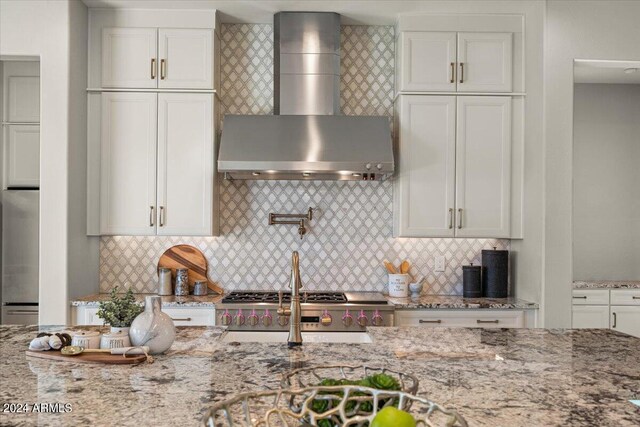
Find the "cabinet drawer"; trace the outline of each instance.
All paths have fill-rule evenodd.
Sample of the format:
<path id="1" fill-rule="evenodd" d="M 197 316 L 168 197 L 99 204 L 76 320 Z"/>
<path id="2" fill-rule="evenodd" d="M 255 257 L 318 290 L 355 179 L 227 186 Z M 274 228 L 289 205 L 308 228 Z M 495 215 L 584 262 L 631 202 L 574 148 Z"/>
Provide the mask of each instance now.
<path id="1" fill-rule="evenodd" d="M 587 289 L 583 290 L 577 289 L 572 291 L 572 297 L 573 305 L 609 305 L 609 290 L 605 289 Z"/>
<path id="2" fill-rule="evenodd" d="M 206 307 L 204 308 L 163 308 L 163 311 L 173 319 L 176 326 L 213 326 L 215 322 L 215 309 L 211 307 Z"/>
<path id="3" fill-rule="evenodd" d="M 636 305 L 640 306 L 640 289 L 612 289 L 611 292 L 611 305 Z"/>
<path id="4" fill-rule="evenodd" d="M 396 313 L 396 326 L 416 326 L 439 327 L 471 327 L 494 328 L 520 328 L 524 327 L 524 312 L 517 310 L 405 310 L 398 310 Z"/>

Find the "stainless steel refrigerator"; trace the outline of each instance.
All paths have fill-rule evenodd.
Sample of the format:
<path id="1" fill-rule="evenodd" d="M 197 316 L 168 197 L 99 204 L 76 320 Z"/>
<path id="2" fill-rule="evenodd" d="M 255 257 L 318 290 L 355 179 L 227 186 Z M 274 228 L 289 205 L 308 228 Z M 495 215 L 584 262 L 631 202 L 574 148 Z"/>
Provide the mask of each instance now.
<path id="1" fill-rule="evenodd" d="M 2 244 L 1 278 L 2 282 L 2 324 L 38 324 L 39 274 L 39 190 L 19 190 L 1 190 Z"/>

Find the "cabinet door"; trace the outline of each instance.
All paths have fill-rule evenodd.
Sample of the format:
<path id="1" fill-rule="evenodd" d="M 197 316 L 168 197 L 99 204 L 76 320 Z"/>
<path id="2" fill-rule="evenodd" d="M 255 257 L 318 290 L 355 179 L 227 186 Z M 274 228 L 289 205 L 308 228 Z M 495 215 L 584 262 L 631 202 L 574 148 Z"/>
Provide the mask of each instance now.
<path id="1" fill-rule="evenodd" d="M 113 93 L 102 93 L 101 125 L 100 196 L 100 224 L 101 234 L 140 235 L 155 235 L 155 230 L 157 105 L 157 95 L 152 93 Z"/>
<path id="2" fill-rule="evenodd" d="M 157 88 L 157 30 L 153 28 L 103 28 L 102 35 L 102 87 L 128 88 Z"/>
<path id="3" fill-rule="evenodd" d="M 572 308 L 572 328 L 576 329 L 583 328 L 602 328 L 609 329 L 609 305 L 602 306 L 574 305 Z"/>
<path id="4" fill-rule="evenodd" d="M 512 88 L 512 33 L 459 33 L 457 53 L 458 61 L 457 84 L 457 90 L 461 92 L 510 92 Z"/>
<path id="5" fill-rule="evenodd" d="M 476 97 L 457 97 L 456 183 L 456 237 L 481 237 L 508 238 L 510 231 L 511 136 L 511 97 L 495 97 L 480 96 Z"/>
<path id="6" fill-rule="evenodd" d="M 191 94 L 167 93 L 159 95 L 158 168 L 158 224 L 157 235 L 212 235 L 214 160 L 213 119 L 213 94 Z"/>
<path id="7" fill-rule="evenodd" d="M 455 91 L 456 32 L 402 32 L 400 37 L 401 49 L 400 67 L 401 71 L 399 78 L 398 90 L 403 91 Z"/>
<path id="8" fill-rule="evenodd" d="M 638 337 L 640 337 L 640 306 L 610 306 L 611 316 L 611 328 L 614 330 Z"/>
<path id="9" fill-rule="evenodd" d="M 40 153 L 40 134 L 38 125 L 7 125 L 5 154 L 6 158 L 5 164 L 6 172 L 6 185 L 8 188 L 15 187 L 39 187 Z"/>
<path id="10" fill-rule="evenodd" d="M 159 71 L 160 77 L 159 88 L 190 88 L 213 89 L 213 31 L 208 29 L 159 29 Z"/>
<path id="11" fill-rule="evenodd" d="M 399 158 L 399 170 L 396 182 L 397 237 L 454 237 L 453 221 L 455 166 L 455 96 L 402 95 L 400 101 Z"/>

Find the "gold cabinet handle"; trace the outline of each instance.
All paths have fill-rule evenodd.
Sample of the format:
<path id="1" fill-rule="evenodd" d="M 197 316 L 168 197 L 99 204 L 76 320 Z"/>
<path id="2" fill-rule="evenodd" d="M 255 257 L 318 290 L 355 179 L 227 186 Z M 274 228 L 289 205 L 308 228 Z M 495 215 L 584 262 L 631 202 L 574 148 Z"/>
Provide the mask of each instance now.
<path id="1" fill-rule="evenodd" d="M 449 224 L 448 228 L 451 229 L 453 229 L 453 222 L 454 210 L 453 208 L 449 208 Z"/>
<path id="2" fill-rule="evenodd" d="M 422 324 L 438 324 L 442 323 L 442 320 L 438 319 L 439 320 L 427 320 L 419 319 L 419 323 Z"/>
<path id="3" fill-rule="evenodd" d="M 153 58 L 151 60 L 151 67 L 150 71 L 151 75 L 151 79 L 155 79 L 156 77 L 156 60 L 157 59 Z"/>
<path id="4" fill-rule="evenodd" d="M 159 225 L 161 227 L 165 226 L 164 225 L 164 206 L 160 206 Z"/>
<path id="5" fill-rule="evenodd" d="M 459 83 L 463 83 L 464 81 L 464 63 L 461 62 L 460 64 L 461 74 Z"/>
<path id="6" fill-rule="evenodd" d="M 612 328 L 616 328 L 617 324 L 617 313 L 613 312 L 613 323 Z"/>
<path id="7" fill-rule="evenodd" d="M 479 320 L 478 318 L 477 323 L 478 324 L 498 324 L 499 322 L 499 320 Z"/>
<path id="8" fill-rule="evenodd" d="M 165 59 L 161 59 L 160 64 L 160 76 L 161 80 L 164 80 L 166 77 L 166 61 Z"/>
<path id="9" fill-rule="evenodd" d="M 154 206 L 150 206 L 149 224 L 150 227 L 153 227 L 154 225 Z"/>
<path id="10" fill-rule="evenodd" d="M 450 63 L 451 70 L 451 74 L 450 83 L 455 83 L 455 63 L 453 62 Z"/>
<path id="11" fill-rule="evenodd" d="M 462 229 L 462 224 L 463 220 L 462 219 L 462 214 L 463 210 L 464 209 L 460 208 L 458 210 L 458 229 Z"/>

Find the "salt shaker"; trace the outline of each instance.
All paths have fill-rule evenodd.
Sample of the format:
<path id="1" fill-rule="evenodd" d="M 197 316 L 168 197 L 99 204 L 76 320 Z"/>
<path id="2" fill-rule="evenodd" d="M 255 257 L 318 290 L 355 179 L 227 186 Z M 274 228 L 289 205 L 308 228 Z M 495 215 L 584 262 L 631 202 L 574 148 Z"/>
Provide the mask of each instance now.
<path id="1" fill-rule="evenodd" d="M 161 267 L 158 272 L 158 295 L 173 295 L 172 282 L 172 277 L 171 268 Z"/>
<path id="2" fill-rule="evenodd" d="M 184 296 L 189 295 L 189 288 L 188 269 L 184 268 L 177 268 L 176 271 L 176 279 L 174 293 L 177 296 Z"/>

